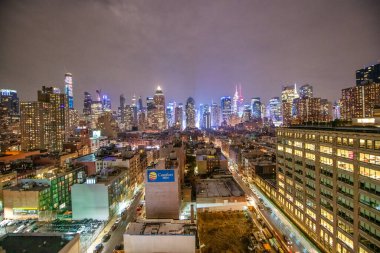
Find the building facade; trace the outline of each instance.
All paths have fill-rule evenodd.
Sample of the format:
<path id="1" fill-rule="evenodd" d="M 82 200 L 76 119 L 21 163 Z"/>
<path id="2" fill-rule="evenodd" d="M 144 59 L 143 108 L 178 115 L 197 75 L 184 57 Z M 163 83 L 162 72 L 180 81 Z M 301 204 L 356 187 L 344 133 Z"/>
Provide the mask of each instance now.
<path id="1" fill-rule="evenodd" d="M 358 252 L 363 253 L 380 251 L 380 131 L 375 128 L 362 128 L 358 127 L 344 128 L 318 128 L 293 127 L 277 129 L 277 162 L 276 167 L 278 195 L 277 193 L 277 202 L 287 215 L 326 252 Z"/>

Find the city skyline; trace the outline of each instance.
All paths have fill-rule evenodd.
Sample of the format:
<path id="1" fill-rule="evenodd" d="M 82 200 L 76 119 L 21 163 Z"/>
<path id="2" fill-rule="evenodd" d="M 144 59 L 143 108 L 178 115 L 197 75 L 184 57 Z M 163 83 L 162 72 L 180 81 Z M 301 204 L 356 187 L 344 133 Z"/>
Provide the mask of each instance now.
<path id="1" fill-rule="evenodd" d="M 73 75 L 73 91 L 76 97 L 75 108 L 82 108 L 81 95 L 86 91 L 105 90 L 115 102 L 122 93 L 128 98 L 134 94 L 146 97 L 159 83 L 165 92 L 167 99 L 185 102 L 188 96 L 195 98 L 197 104 L 215 100 L 227 95 L 232 95 L 235 84 L 241 84 L 245 98 L 261 97 L 264 102 L 280 94 L 282 86 L 296 83 L 301 85 L 307 83 L 315 87 L 317 96 L 334 101 L 340 97 L 340 90 L 355 85 L 355 70 L 375 63 L 379 60 L 378 47 L 380 36 L 376 34 L 379 17 L 375 13 L 377 1 L 329 3 L 328 9 L 323 1 L 310 3 L 300 2 L 296 5 L 272 2 L 264 4 L 250 1 L 238 4 L 229 2 L 196 4 L 187 2 L 185 6 L 176 2 L 135 3 L 101 2 L 73 3 L 69 1 L 56 6 L 37 1 L 32 4 L 2 2 L 0 32 L 5 35 L 0 47 L 3 56 L 0 60 L 0 87 L 19 90 L 21 100 L 34 100 L 35 90 L 43 85 L 64 87 L 63 74 L 70 71 Z"/>

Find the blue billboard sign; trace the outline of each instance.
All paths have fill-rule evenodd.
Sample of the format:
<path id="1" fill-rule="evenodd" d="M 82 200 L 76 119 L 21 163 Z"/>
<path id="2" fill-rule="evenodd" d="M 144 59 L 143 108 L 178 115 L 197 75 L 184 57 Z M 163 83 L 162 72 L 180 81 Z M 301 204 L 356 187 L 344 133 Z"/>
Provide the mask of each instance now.
<path id="1" fill-rule="evenodd" d="M 175 170 L 147 170 L 147 181 L 150 182 L 175 182 L 174 171 Z"/>

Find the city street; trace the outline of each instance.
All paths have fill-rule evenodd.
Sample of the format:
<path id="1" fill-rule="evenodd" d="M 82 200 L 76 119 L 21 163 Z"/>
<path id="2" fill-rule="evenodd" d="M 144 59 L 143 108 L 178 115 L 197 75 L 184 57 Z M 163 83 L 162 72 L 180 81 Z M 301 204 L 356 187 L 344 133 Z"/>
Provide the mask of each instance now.
<path id="1" fill-rule="evenodd" d="M 253 197 L 255 201 L 254 205 L 263 218 L 270 224 L 272 229 L 277 232 L 277 237 L 281 239 L 283 246 L 287 246 L 283 239 L 283 235 L 285 235 L 292 241 L 293 245 L 289 248 L 291 252 L 301 252 L 308 253 L 306 252 L 315 253 L 321 251 L 306 237 L 304 235 L 276 206 L 260 191 L 260 189 L 253 184 L 250 184 L 250 188 L 242 179 L 241 176 L 234 171 L 231 171 L 235 179 L 243 189 L 247 196 Z M 264 211 L 257 208 L 257 203 L 259 203 L 259 197 L 263 200 L 263 204 L 271 209 L 273 213 L 269 213 L 265 207 Z"/>
<path id="2" fill-rule="evenodd" d="M 95 246 L 102 242 L 103 236 L 109 232 L 111 235 L 110 239 L 106 242 L 103 243 L 104 247 L 102 252 L 112 252 L 116 246 L 123 243 L 123 235 L 125 231 L 126 227 L 130 222 L 135 220 L 136 216 L 136 209 L 140 202 L 143 195 L 143 191 L 141 189 L 136 195 L 130 205 L 128 209 L 126 219 L 122 219 L 119 224 L 117 228 L 113 231 L 111 231 L 111 227 L 115 222 L 118 217 L 112 218 L 104 229 L 94 241 L 91 246 L 87 249 L 87 253 L 93 253 Z"/>

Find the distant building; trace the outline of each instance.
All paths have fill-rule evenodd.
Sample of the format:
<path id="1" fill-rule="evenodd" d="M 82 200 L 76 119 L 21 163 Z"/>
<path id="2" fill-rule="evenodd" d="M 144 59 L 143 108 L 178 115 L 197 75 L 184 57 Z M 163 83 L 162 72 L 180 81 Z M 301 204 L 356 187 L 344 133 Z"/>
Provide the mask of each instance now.
<path id="1" fill-rule="evenodd" d="M 252 118 L 252 114 L 251 105 L 245 105 L 244 108 L 242 118 L 242 122 L 249 122 Z"/>
<path id="2" fill-rule="evenodd" d="M 105 93 L 102 97 L 102 107 L 103 111 L 111 111 L 112 109 L 111 105 L 111 101 L 110 97 L 106 94 Z"/>
<path id="3" fill-rule="evenodd" d="M 182 130 L 183 128 L 183 115 L 184 113 L 183 108 L 183 104 L 181 103 L 179 103 L 178 106 L 175 107 L 174 118 L 174 123 L 176 128 Z"/>
<path id="4" fill-rule="evenodd" d="M 169 128 L 175 126 L 175 109 L 176 105 L 175 102 L 170 102 L 166 108 L 166 117 L 167 123 Z"/>
<path id="5" fill-rule="evenodd" d="M 221 98 L 221 107 L 222 121 L 227 123 L 228 124 L 230 116 L 232 113 L 232 104 L 231 97 L 227 96 Z"/>
<path id="6" fill-rule="evenodd" d="M 19 140 L 18 136 L 14 133 L 13 129 L 16 129 L 16 132 L 19 132 L 20 111 L 19 106 L 19 99 L 17 95 L 17 91 L 13 90 L 4 89 L 0 89 L 0 152 L 4 152 L 11 148 L 14 145 L 19 145 Z"/>
<path id="7" fill-rule="evenodd" d="M 91 115 L 91 111 L 92 97 L 90 93 L 88 92 L 84 92 L 84 96 L 83 113 L 86 117 L 87 116 Z"/>
<path id="8" fill-rule="evenodd" d="M 157 129 L 159 130 L 163 130 L 167 128 L 167 126 L 165 112 L 166 107 L 165 106 L 165 97 L 163 92 L 160 86 L 158 86 L 156 90 L 155 94 L 153 98 L 154 103 L 155 107 L 155 124 Z"/>
<path id="9" fill-rule="evenodd" d="M 186 128 L 195 128 L 196 126 L 196 118 L 195 103 L 194 99 L 191 97 L 189 97 L 186 102 L 186 112 L 185 110 L 186 116 Z"/>
<path id="10" fill-rule="evenodd" d="M 282 123 L 282 108 L 281 101 L 279 97 L 272 97 L 269 101 L 267 108 L 268 112 L 268 116 L 275 126 L 280 126 Z"/>
<path id="11" fill-rule="evenodd" d="M 296 86 L 284 86 L 283 89 L 281 99 L 283 124 L 286 126 L 291 124 L 292 119 L 294 114 L 294 99 L 295 99 L 299 97 L 297 91 Z"/>
<path id="12" fill-rule="evenodd" d="M 260 119 L 262 118 L 261 109 L 261 101 L 260 97 L 255 97 L 251 99 L 251 106 L 252 118 L 255 119 Z"/>
<path id="13" fill-rule="evenodd" d="M 74 104 L 73 87 L 73 83 L 72 74 L 70 73 L 66 73 L 65 76 L 64 80 L 65 86 L 65 90 L 64 94 L 67 96 L 69 109 L 72 110 L 74 109 Z"/>
<path id="14" fill-rule="evenodd" d="M 307 84 L 306 84 L 302 86 L 301 86 L 299 90 L 299 96 L 301 99 L 312 98 L 313 96 L 313 87 L 311 85 Z"/>
<path id="15" fill-rule="evenodd" d="M 213 129 L 217 129 L 220 125 L 220 108 L 217 103 L 213 102 L 211 106 L 211 126 Z"/>
<path id="16" fill-rule="evenodd" d="M 378 63 L 373 65 L 372 65 L 356 71 L 356 84 L 357 86 L 364 85 L 372 83 L 380 83 L 380 63 Z"/>

